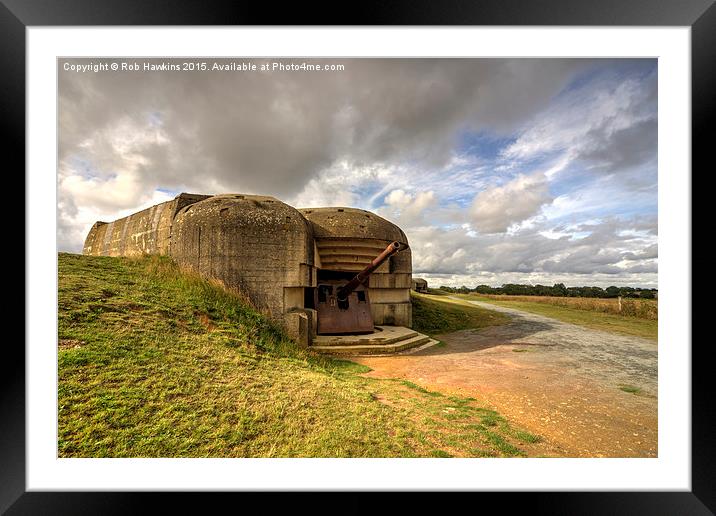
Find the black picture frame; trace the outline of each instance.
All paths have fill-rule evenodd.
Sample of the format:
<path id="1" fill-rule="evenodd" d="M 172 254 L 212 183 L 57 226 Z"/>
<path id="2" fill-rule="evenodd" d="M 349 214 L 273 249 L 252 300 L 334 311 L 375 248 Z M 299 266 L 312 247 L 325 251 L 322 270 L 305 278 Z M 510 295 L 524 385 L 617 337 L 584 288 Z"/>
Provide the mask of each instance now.
<path id="1" fill-rule="evenodd" d="M 226 1 L 187 0 L 170 2 L 159 0 L 127 0 L 120 2 L 89 0 L 0 0 L 0 92 L 0 122 L 4 127 L 3 156 L 14 163 L 8 170 L 25 170 L 25 30 L 27 26 L 200 25 L 451 25 L 690 26 L 692 38 L 692 179 L 697 168 L 705 175 L 709 146 L 713 146 L 716 81 L 714 74 L 716 59 L 716 9 L 713 0 L 531 0 L 482 0 L 362 2 L 348 6 L 349 18 L 335 4 L 245 3 Z M 716 510 L 714 441 L 710 431 L 716 412 L 710 396 L 713 392 L 707 346 L 692 346 L 692 488 L 690 492 L 479 493 L 480 503 L 495 498 L 503 509 L 524 503 L 530 512 L 562 514 L 712 514 Z M 0 363 L 0 514 L 126 514 L 148 512 L 153 502 L 160 501 L 164 513 L 179 507 L 183 513 L 199 507 L 206 509 L 205 498 L 191 493 L 131 493 L 25 492 L 25 353 L 15 344 L 11 350 L 8 342 L 4 359 Z M 403 512 L 424 506 L 424 496 L 417 492 L 388 504 L 371 500 L 376 494 L 351 493 L 339 505 L 341 512 L 364 512 L 377 502 L 384 510 L 399 507 Z M 216 496 L 222 504 L 241 496 L 242 504 L 252 502 L 253 493 L 223 493 Z M 337 505 L 326 503 L 311 507 L 310 511 L 337 511 Z M 292 504 L 300 503 L 307 493 L 293 494 Z M 25 277 L 33 273 L 25 267 Z"/>

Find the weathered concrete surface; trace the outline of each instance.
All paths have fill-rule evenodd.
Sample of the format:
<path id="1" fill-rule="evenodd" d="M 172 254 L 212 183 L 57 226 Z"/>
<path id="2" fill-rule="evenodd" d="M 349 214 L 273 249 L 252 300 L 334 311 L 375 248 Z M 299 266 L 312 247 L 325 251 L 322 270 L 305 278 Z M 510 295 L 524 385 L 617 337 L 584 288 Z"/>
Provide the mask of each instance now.
<path id="1" fill-rule="evenodd" d="M 151 207 L 131 215 L 108 223 L 104 222 L 96 222 L 91 229 L 85 241 L 83 254 L 98 256 L 136 256 L 144 254 L 168 254 L 171 239 L 172 225 L 175 217 L 179 210 L 198 201 L 205 199 L 210 196 L 182 193 L 172 200 Z"/>
<path id="2" fill-rule="evenodd" d="M 509 314 L 513 318 L 510 323 L 481 330 L 466 330 L 436 337 L 447 344 L 408 355 L 385 358 L 358 358 L 354 359 L 372 368 L 370 376 L 406 378 L 428 388 L 471 396 L 489 401 L 501 413 L 514 422 L 544 437 L 557 451 L 557 455 L 571 457 L 657 457 L 657 345 L 654 341 L 588 329 L 537 315 L 483 303 L 473 302 L 485 308 Z M 628 385 L 643 389 L 638 395 L 622 391 L 619 385 Z"/>
<path id="3" fill-rule="evenodd" d="M 313 235 L 311 226 L 296 209 L 272 197 L 241 195 L 222 195 L 212 197 L 184 208 L 177 214 L 173 229 L 171 255 L 180 265 L 208 277 L 214 278 L 248 295 L 257 306 L 276 316 L 304 306 L 303 288 L 315 286 Z"/>
<path id="4" fill-rule="evenodd" d="M 413 278 L 411 288 L 417 292 L 427 293 L 428 291 L 428 285 L 426 280 L 421 278 Z"/>

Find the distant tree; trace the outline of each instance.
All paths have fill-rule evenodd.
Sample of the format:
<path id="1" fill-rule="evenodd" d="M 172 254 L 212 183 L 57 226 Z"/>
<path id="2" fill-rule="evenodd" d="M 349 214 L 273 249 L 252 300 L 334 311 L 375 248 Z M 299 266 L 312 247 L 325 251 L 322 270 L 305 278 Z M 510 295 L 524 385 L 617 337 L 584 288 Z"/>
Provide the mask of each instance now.
<path id="1" fill-rule="evenodd" d="M 621 287 L 620 290 L 620 295 L 623 297 L 638 297 L 638 293 L 637 293 L 635 288 L 631 287 Z"/>
<path id="2" fill-rule="evenodd" d="M 553 295 L 552 292 L 552 287 L 547 286 L 538 284 L 528 288 L 529 295 L 544 296 L 549 296 Z"/>
<path id="3" fill-rule="evenodd" d="M 503 293 L 509 295 L 520 295 L 525 294 L 525 290 L 522 285 L 514 284 L 503 284 L 502 289 Z"/>
<path id="4" fill-rule="evenodd" d="M 585 287 L 586 293 L 586 297 L 601 298 L 607 297 L 606 296 L 606 292 L 600 287 Z"/>
<path id="5" fill-rule="evenodd" d="M 563 283 L 557 283 L 559 284 L 554 284 L 552 288 L 552 295 L 557 296 L 566 296 L 570 293 L 569 292 Z"/>
<path id="6" fill-rule="evenodd" d="M 658 289 L 648 289 L 610 286 L 605 289 L 595 286 L 566 287 L 562 282 L 549 286 L 539 284 L 535 285 L 517 284 L 507 283 L 498 288 L 483 284 L 470 288 L 464 285 L 458 288 L 445 286 L 438 287 L 440 290 L 451 293 L 465 293 L 475 292 L 480 294 L 501 295 L 544 296 L 558 296 L 600 298 L 631 297 L 641 297 L 647 299 L 657 298 Z"/>
<path id="7" fill-rule="evenodd" d="M 619 287 L 614 286 L 610 286 L 605 289 L 605 292 L 607 296 L 607 297 L 614 298 L 619 296 L 620 295 L 620 291 Z"/>
<path id="8" fill-rule="evenodd" d="M 487 285 L 479 285 L 474 289 L 476 293 L 485 294 L 493 294 L 495 290 L 491 287 Z"/>

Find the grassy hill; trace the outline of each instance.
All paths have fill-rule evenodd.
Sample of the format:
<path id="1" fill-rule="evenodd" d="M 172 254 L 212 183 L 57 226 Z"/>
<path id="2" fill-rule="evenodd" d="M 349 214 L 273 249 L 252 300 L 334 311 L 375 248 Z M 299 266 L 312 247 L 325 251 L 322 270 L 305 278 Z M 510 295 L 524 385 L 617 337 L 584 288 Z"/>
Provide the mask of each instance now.
<path id="1" fill-rule="evenodd" d="M 512 426 L 482 400 L 442 395 L 401 380 L 380 380 L 360 376 L 368 369 L 352 362 L 319 356 L 297 348 L 280 329 L 247 304 L 239 294 L 227 291 L 219 285 L 182 272 L 168 258 L 152 257 L 133 259 L 59 254 L 58 333 L 58 409 L 59 425 L 58 449 L 59 457 L 374 457 L 523 456 L 539 438 Z"/>

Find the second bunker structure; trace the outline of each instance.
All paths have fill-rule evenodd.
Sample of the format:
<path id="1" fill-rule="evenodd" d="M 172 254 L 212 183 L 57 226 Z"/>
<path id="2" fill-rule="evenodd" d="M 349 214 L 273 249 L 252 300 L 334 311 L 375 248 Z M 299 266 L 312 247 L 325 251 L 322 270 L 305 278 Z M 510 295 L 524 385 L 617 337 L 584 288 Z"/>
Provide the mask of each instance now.
<path id="1" fill-rule="evenodd" d="M 296 209 L 272 197 L 235 194 L 210 196 L 181 193 L 174 199 L 109 223 L 96 222 L 89 233 L 84 246 L 84 255 L 128 256 L 146 254 L 167 254 L 182 267 L 195 271 L 204 277 L 217 279 L 230 288 L 237 288 L 274 318 L 282 320 L 290 335 L 304 346 L 311 346 L 320 334 L 379 333 L 388 325 L 394 334 L 394 327 L 409 328 L 412 324 L 412 309 L 410 297 L 412 262 L 408 240 L 404 232 L 396 225 L 371 212 L 344 207 Z M 363 304 L 362 310 L 350 310 L 355 319 L 342 327 L 331 314 L 345 316 L 346 303 Z M 374 269 L 359 279 L 349 296 L 337 295 L 342 287 L 367 267 Z M 378 264 L 373 261 L 390 250 Z M 380 337 L 368 337 L 377 343 Z"/>

